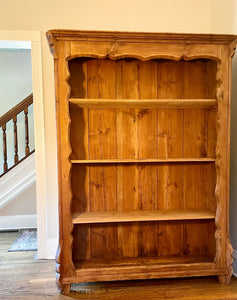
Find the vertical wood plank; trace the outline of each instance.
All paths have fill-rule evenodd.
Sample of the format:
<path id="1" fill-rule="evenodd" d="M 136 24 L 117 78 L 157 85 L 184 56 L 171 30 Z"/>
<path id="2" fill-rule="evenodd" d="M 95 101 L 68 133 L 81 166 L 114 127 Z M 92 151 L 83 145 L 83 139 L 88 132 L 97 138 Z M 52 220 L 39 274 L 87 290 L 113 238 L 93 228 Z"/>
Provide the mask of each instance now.
<path id="1" fill-rule="evenodd" d="M 182 157 L 183 153 L 183 110 L 171 109 L 158 109 L 158 158 L 167 158 Z M 172 209 L 179 209 L 183 208 L 183 165 L 179 164 L 166 164 L 158 166 L 158 208 L 167 210 Z M 178 62 L 167 61 L 163 62 L 160 62 L 158 68 L 158 98 L 173 99 L 178 98 L 182 98 L 183 94 L 183 62 Z M 159 246 L 158 251 L 158 255 L 180 255 L 183 251 L 183 227 L 181 223 L 174 224 L 173 222 L 166 222 L 165 224 L 159 223 L 159 229 L 158 242 Z"/>
<path id="2" fill-rule="evenodd" d="M 83 261 L 87 260 L 91 258 L 90 249 L 90 225 L 86 224 L 82 224 L 78 225 L 74 225 L 73 234 L 73 239 L 72 256 L 73 262 Z"/>
<path id="3" fill-rule="evenodd" d="M 72 201 L 72 194 L 70 176 L 71 178 L 71 165 L 69 161 L 69 157 L 71 153 L 71 149 L 70 138 L 68 134 L 71 120 L 70 118 L 68 102 L 69 96 L 69 88 L 67 81 L 69 74 L 68 65 L 65 57 L 70 56 L 70 45 L 63 41 L 59 43 L 58 52 L 58 58 L 57 63 L 55 66 L 58 77 L 58 81 L 60 84 L 56 83 L 57 121 L 58 156 L 59 193 L 59 205 L 60 209 L 59 212 L 60 226 L 59 249 L 57 256 L 57 262 L 59 266 L 58 271 L 60 275 L 57 279 L 58 284 L 63 288 L 61 280 L 64 277 L 74 275 L 75 269 L 72 259 L 73 239 L 72 233 L 73 229 L 73 224 L 71 218 L 71 211 L 70 209 Z"/>
<path id="4" fill-rule="evenodd" d="M 120 109 L 117 114 L 117 158 L 138 158 L 138 130 L 137 109 Z M 118 211 L 129 211 L 141 209 L 141 203 L 139 202 L 138 191 L 138 171 L 137 166 L 133 165 L 128 166 L 124 165 L 117 166 L 117 203 Z M 128 61 L 124 60 L 122 61 L 118 61 L 116 65 L 116 98 L 133 99 L 139 99 L 138 76 L 138 62 L 135 60 L 130 60 Z M 118 225 L 118 240 L 119 250 L 122 257 L 138 257 L 140 251 L 139 244 L 140 242 L 138 238 L 139 226 L 137 223 L 132 225 Z"/>
<path id="5" fill-rule="evenodd" d="M 227 227 L 229 223 L 229 212 L 228 210 L 229 206 L 227 203 L 229 199 L 229 151 L 230 143 L 229 139 L 230 127 L 230 95 L 228 79 L 231 73 L 231 70 L 229 58 L 229 50 L 227 46 L 220 46 L 219 49 L 223 60 L 217 64 L 217 72 L 216 81 L 217 79 L 216 91 L 218 104 L 217 123 L 217 127 L 216 168 L 217 175 L 216 192 L 217 205 L 216 216 L 216 228 L 217 226 L 216 235 L 216 256 L 215 260 L 218 267 L 225 267 L 228 271 L 228 276 L 219 276 L 219 281 L 222 283 L 228 283 L 230 279 L 232 271 L 231 265 L 232 261 L 231 257 L 232 251 L 231 245 L 229 239 L 229 228 Z"/>
<path id="6" fill-rule="evenodd" d="M 207 208 L 207 205 L 206 201 L 207 199 L 206 190 L 205 186 L 210 184 L 204 181 L 207 179 L 205 175 L 206 167 L 204 164 L 201 165 L 197 163 L 188 163 L 190 164 L 185 165 L 184 170 L 184 184 L 185 188 L 184 193 L 184 207 L 187 209 L 203 209 Z"/>
<path id="7" fill-rule="evenodd" d="M 102 128 L 101 126 L 102 132 L 101 140 L 103 151 L 103 158 L 116 158 L 117 153 L 116 144 L 117 135 L 116 128 L 116 109 L 106 109 L 102 111 Z M 107 61 L 100 61 L 99 70 L 98 71 L 100 81 L 99 86 L 100 98 L 108 98 L 110 99 L 115 98 L 115 61 L 105 60 Z M 115 165 L 104 167 L 104 194 L 106 205 L 106 211 L 116 211 L 117 209 L 116 189 L 117 181 L 117 170 Z M 112 224 L 107 224 L 106 227 L 106 250 L 104 255 L 109 259 L 118 256 L 117 228 Z"/>
<path id="8" fill-rule="evenodd" d="M 217 109 L 212 110 L 207 110 L 206 114 L 207 120 L 207 157 L 211 157 L 216 158 L 217 134 Z M 216 177 L 216 169 L 214 164 L 210 165 L 206 163 L 206 177 L 205 182 L 208 182 L 207 189 L 207 207 L 214 212 L 216 211 L 216 199 L 215 195 Z M 208 64 L 209 89 L 209 98 L 216 98 L 216 81 L 217 63 L 213 61 L 209 61 Z M 210 250 L 212 255 L 215 255 L 215 244 Z"/>
<path id="9" fill-rule="evenodd" d="M 183 252 L 184 255 L 191 255 L 193 256 L 206 255 L 213 259 L 214 259 L 213 253 L 212 253 L 215 240 L 215 225 L 214 221 L 204 220 L 194 220 L 192 221 L 188 221 L 184 222 L 184 244 L 185 246 Z"/>
<path id="10" fill-rule="evenodd" d="M 106 205 L 104 197 L 104 174 L 102 166 L 89 166 L 89 179 L 90 207 L 90 211 L 106 211 Z M 103 154 L 103 150 L 100 139 L 101 139 L 101 109 L 89 109 L 88 112 L 88 132 L 89 136 L 88 139 L 88 143 L 89 159 L 102 158 Z M 90 232 L 91 254 L 91 258 L 103 257 L 106 233 L 105 226 L 97 227 L 92 223 Z M 87 79 L 88 93 L 88 98 L 100 98 L 99 91 L 99 81 L 98 74 L 99 64 L 97 60 L 92 59 L 88 61 L 88 75 Z"/>
<path id="11" fill-rule="evenodd" d="M 157 158 L 157 109 L 150 110 L 148 109 L 138 109 L 138 158 Z M 139 200 L 142 210 L 152 210 L 157 209 L 157 167 L 155 164 L 147 165 L 138 165 L 139 175 Z M 139 99 L 157 99 L 157 61 L 148 61 L 146 62 L 139 62 L 138 69 Z M 157 224 L 150 222 L 142 222 L 141 227 L 142 243 L 141 256 L 156 256 L 158 247 L 157 240 Z"/>
<path id="12" fill-rule="evenodd" d="M 207 113 L 205 109 L 186 109 L 184 112 L 184 157 L 207 157 L 208 149 L 208 126 Z M 208 189 L 207 174 L 208 166 L 204 164 L 189 164 L 184 166 L 184 208 L 192 208 L 196 209 L 207 208 L 208 196 Z M 184 62 L 184 98 L 209 98 L 211 86 L 209 86 L 210 76 L 208 63 L 205 61 Z M 209 223 L 201 222 L 184 225 L 184 251 L 188 254 L 196 254 L 203 255 L 207 254 L 208 245 L 212 239 L 209 235 L 210 229 Z M 193 239 L 192 236 L 201 236 L 201 239 Z"/>
<path id="13" fill-rule="evenodd" d="M 89 159 L 116 158 L 116 113 L 114 109 L 89 109 Z M 91 211 L 112 211 L 116 210 L 116 166 L 98 166 L 90 166 L 90 203 Z M 108 60 L 98 61 L 100 60 L 91 60 L 88 64 L 88 98 L 115 98 L 115 63 Z M 92 257 L 108 257 L 116 256 L 117 242 L 117 232 L 115 226 L 105 225 L 97 226 L 91 225 L 91 244 L 93 244 L 93 248 L 91 248 Z"/>
<path id="14" fill-rule="evenodd" d="M 184 157 L 196 157 L 198 158 L 207 157 L 207 126 L 206 113 L 205 109 L 186 109 L 184 113 L 184 139 L 185 143 L 184 152 Z"/>
<path id="15" fill-rule="evenodd" d="M 212 110 L 207 110 L 206 114 L 207 120 L 207 157 L 211 157 L 216 158 L 217 134 L 217 109 Z M 208 163 L 206 166 L 205 164 L 206 170 L 206 177 L 205 182 L 208 183 L 206 192 L 207 202 L 207 206 L 211 211 L 216 212 L 216 199 L 215 195 L 216 177 L 216 169 L 214 163 L 211 167 Z M 208 69 L 209 87 L 209 98 L 216 98 L 216 81 L 217 63 L 213 61 L 209 61 L 207 65 Z M 213 247 L 209 247 L 209 255 L 214 256 L 215 254 L 215 241 Z M 210 236 L 214 233 L 210 232 L 209 234 Z M 213 226 L 215 230 L 215 225 L 213 225 Z"/>

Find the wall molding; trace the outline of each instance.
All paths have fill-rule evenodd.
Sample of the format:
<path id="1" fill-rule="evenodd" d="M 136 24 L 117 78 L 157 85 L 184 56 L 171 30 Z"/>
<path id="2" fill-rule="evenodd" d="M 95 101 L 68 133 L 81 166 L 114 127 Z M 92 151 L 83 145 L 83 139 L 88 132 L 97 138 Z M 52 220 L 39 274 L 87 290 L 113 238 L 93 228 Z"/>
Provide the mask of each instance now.
<path id="1" fill-rule="evenodd" d="M 30 228 L 36 228 L 37 226 L 37 218 L 36 214 L 32 215 L 20 215 L 4 216 L 0 216 L 0 231 L 16 230 Z"/>
<path id="2" fill-rule="evenodd" d="M 35 153 L 33 153 L 12 169 L 3 176 L 0 179 L 0 209 L 1 209 L 7 205 L 7 204 L 13 200 L 20 194 L 36 182 L 35 156 Z"/>
<path id="3" fill-rule="evenodd" d="M 233 274 L 236 278 L 237 276 L 237 250 L 234 249 L 233 252 L 233 256 L 232 254 L 233 258 Z"/>

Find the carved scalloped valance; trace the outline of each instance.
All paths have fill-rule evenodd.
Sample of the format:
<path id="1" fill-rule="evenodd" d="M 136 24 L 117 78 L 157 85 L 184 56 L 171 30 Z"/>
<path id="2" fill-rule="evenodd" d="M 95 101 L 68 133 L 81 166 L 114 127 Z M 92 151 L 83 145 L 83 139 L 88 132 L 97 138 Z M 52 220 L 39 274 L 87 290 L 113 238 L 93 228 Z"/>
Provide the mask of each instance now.
<path id="1" fill-rule="evenodd" d="M 78 56 L 82 57 L 105 58 L 107 57 L 113 60 L 127 57 L 136 58 L 142 60 L 161 59 L 182 60 L 180 59 L 189 60 L 199 58 L 204 58 L 219 61 L 220 59 L 220 55 L 219 46 L 222 45 L 230 44 L 230 56 L 232 56 L 236 42 L 236 36 L 232 35 L 193 34 L 154 33 L 109 32 L 85 31 L 57 30 L 52 30 L 47 32 L 47 36 L 50 46 L 51 51 L 56 59 L 57 57 L 57 42 L 69 41 L 70 47 L 70 54 L 66 59 L 70 59 Z"/>

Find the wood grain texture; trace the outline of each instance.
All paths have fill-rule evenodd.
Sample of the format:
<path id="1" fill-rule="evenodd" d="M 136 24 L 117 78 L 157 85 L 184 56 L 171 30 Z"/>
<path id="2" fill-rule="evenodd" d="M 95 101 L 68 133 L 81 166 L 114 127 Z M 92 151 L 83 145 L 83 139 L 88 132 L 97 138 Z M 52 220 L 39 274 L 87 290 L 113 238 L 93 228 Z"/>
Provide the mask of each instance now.
<path id="1" fill-rule="evenodd" d="M 60 227 L 59 259 L 57 264 L 58 282 L 62 291 L 68 294 L 71 283 L 91 281 L 217 275 L 221 283 L 228 283 L 231 275 L 231 248 L 228 231 L 229 163 L 230 65 L 237 37 L 224 35 L 189 35 L 67 31 L 48 31 L 49 42 L 56 61 L 56 96 L 58 123 L 59 185 Z"/>
<path id="2" fill-rule="evenodd" d="M 183 117 L 184 111 L 175 109 L 158 109 L 158 157 L 162 158 L 171 159 L 174 157 L 183 157 Z M 163 165 L 158 165 L 158 208 L 167 210 L 174 209 L 183 209 L 183 165 L 171 164 L 165 164 Z M 158 77 L 159 81 L 158 90 L 158 98 L 171 98 L 172 100 L 178 98 L 183 98 L 183 63 L 164 61 L 159 64 L 158 69 Z M 184 251 L 183 246 L 183 224 L 178 224 L 174 225 L 167 223 L 165 224 L 160 224 L 159 229 L 158 242 L 159 246 L 158 255 L 182 255 Z"/>
<path id="3" fill-rule="evenodd" d="M 173 220 L 187 220 L 196 219 L 194 220 L 201 219 L 214 219 L 215 215 L 209 211 L 199 210 L 170 210 L 156 211 L 152 210 L 148 211 L 144 210 L 143 211 L 115 212 L 90 212 L 74 213 L 72 216 L 74 224 L 97 223 L 123 222 L 148 221 Z"/>
<path id="4" fill-rule="evenodd" d="M 150 158 L 146 159 L 140 158 L 138 159 L 92 159 L 88 160 L 88 159 L 79 160 L 75 159 L 71 160 L 72 165 L 73 164 L 138 164 L 136 163 L 144 164 L 148 164 L 155 163 L 159 164 L 176 163 L 185 163 L 183 162 L 189 163 L 193 162 L 196 163 L 215 162 L 215 158 L 166 158 L 162 159 Z"/>
<path id="5" fill-rule="evenodd" d="M 232 277 L 229 286 L 219 284 L 216 277 L 212 277 L 177 279 L 165 279 L 153 280 L 102 282 L 75 284 L 71 284 L 71 291 L 68 296 L 58 293 L 57 287 L 55 283 L 55 260 L 38 260 L 34 259 L 35 251 L 7 252 L 8 249 L 17 237 L 18 232 L 0 232 L 0 255 L 1 259 L 0 270 L 0 281 L 2 284 L 0 291 L 0 298 L 7 300 L 17 299 L 22 300 L 34 299 L 39 300 L 46 299 L 63 300 L 75 298 L 80 299 L 134 299 L 138 300 L 143 299 L 191 299 L 197 300 L 204 299 L 218 300 L 221 299 L 237 299 L 237 279 Z"/>
<path id="6" fill-rule="evenodd" d="M 66 288 L 62 282 L 62 278 L 65 276 L 70 276 L 74 275 L 74 266 L 72 262 L 72 255 L 71 255 L 73 243 L 72 233 L 73 225 L 70 214 L 70 207 L 72 198 L 71 187 L 71 182 L 69 181 L 71 169 L 71 165 L 68 159 L 71 152 L 71 147 L 69 137 L 69 129 L 71 121 L 69 114 L 68 100 L 69 94 L 69 87 L 67 83 L 69 75 L 68 66 L 65 62 L 64 58 L 67 54 L 69 50 L 67 44 L 63 42 L 59 50 L 59 59 L 55 63 L 55 67 L 58 73 L 60 84 L 56 84 L 56 91 L 57 99 L 60 104 L 56 106 L 57 112 L 57 131 L 59 150 L 58 154 L 59 198 L 59 218 L 64 221 L 60 223 L 60 233 L 59 244 L 57 254 L 57 262 L 58 266 L 56 279 L 58 286 L 62 291 Z M 63 137 L 62 132 L 68 133 Z M 64 184 L 61 182 L 65 177 Z"/>
<path id="7" fill-rule="evenodd" d="M 89 133 L 89 140 L 88 144 L 89 154 L 89 158 L 94 159 L 112 158 L 116 156 L 116 149 L 114 145 L 116 142 L 116 125 L 115 110 L 103 110 L 89 109 L 88 123 Z M 99 211 L 116 210 L 116 180 L 110 180 L 116 176 L 116 167 L 112 166 L 105 167 L 101 165 L 90 166 L 90 183 L 90 210 L 93 212 Z M 115 95 L 115 70 L 114 65 L 109 61 L 102 61 L 92 60 L 88 62 L 88 78 L 87 82 L 88 88 L 88 97 L 92 98 L 96 96 L 99 100 L 100 97 L 111 97 Z M 110 257 L 116 248 L 117 232 L 114 232 L 113 228 L 109 228 L 105 225 L 98 228 L 92 224 L 91 229 L 91 256 L 94 257 L 102 257 L 100 256 Z"/>
<path id="8" fill-rule="evenodd" d="M 179 109 L 186 108 L 211 108 L 209 109 L 215 108 L 216 104 L 217 104 L 216 99 L 176 99 L 171 100 L 167 99 L 152 100 L 148 98 L 143 96 L 142 98 L 147 100 L 125 99 L 83 99 L 75 99 L 71 98 L 69 102 L 83 108 L 128 108 L 142 108 L 146 109 L 159 108 L 181 108 Z M 142 64 L 140 68 L 143 66 Z M 145 66 L 148 64 L 143 65 Z"/>
<path id="9" fill-rule="evenodd" d="M 57 41 L 62 40 L 68 41 L 73 40 L 70 44 L 71 50 L 71 57 L 79 56 L 101 58 L 109 57 L 111 59 L 119 59 L 127 57 L 137 58 L 142 60 L 146 60 L 158 58 L 178 60 L 182 59 L 208 58 L 217 60 L 220 59 L 217 44 L 224 44 L 228 45 L 230 43 L 235 44 L 236 37 L 232 35 L 207 35 L 179 34 L 145 33 L 117 32 L 78 31 L 62 30 L 53 30 L 47 32 L 48 39 L 52 54 L 57 58 L 57 54 L 56 47 Z"/>
<path id="10" fill-rule="evenodd" d="M 217 146 L 216 150 L 218 158 L 216 162 L 217 177 L 216 190 L 217 205 L 216 220 L 216 225 L 217 229 L 216 234 L 216 242 L 217 248 L 216 255 L 216 259 L 218 259 L 218 265 L 223 265 L 227 266 L 228 272 L 228 276 L 220 276 L 219 279 L 220 283 L 228 283 L 233 270 L 232 267 L 232 247 L 229 241 L 229 228 L 227 227 L 229 223 L 228 219 L 229 211 L 228 212 L 229 205 L 226 200 L 229 195 L 229 183 L 223 178 L 229 179 L 229 146 L 230 141 L 229 138 L 230 126 L 229 122 L 230 116 L 230 98 L 228 86 L 228 79 L 230 75 L 229 60 L 229 50 L 223 47 L 219 47 L 222 54 L 223 62 L 218 64 L 216 78 L 217 83 L 216 90 L 218 103 L 217 122 Z M 222 218 L 221 214 L 227 215 L 226 219 Z M 229 62 L 223 65 L 224 61 Z"/>
<path id="11" fill-rule="evenodd" d="M 138 111 L 135 109 L 123 109 L 117 111 L 117 159 L 129 158 L 134 159 L 138 158 L 138 141 L 137 137 L 138 133 Z M 139 210 L 141 206 L 138 195 L 139 191 L 138 182 L 138 170 L 136 166 L 125 166 L 117 166 L 117 207 L 118 211 L 122 211 Z M 138 71 L 138 61 L 120 61 L 117 65 L 116 94 L 116 98 L 139 98 Z M 122 256 L 127 257 L 135 257 L 139 256 L 139 237 L 138 232 L 140 229 L 138 224 L 133 226 L 127 223 L 127 226 L 118 226 L 118 248 Z M 127 201 L 128 197 L 131 201 Z"/>

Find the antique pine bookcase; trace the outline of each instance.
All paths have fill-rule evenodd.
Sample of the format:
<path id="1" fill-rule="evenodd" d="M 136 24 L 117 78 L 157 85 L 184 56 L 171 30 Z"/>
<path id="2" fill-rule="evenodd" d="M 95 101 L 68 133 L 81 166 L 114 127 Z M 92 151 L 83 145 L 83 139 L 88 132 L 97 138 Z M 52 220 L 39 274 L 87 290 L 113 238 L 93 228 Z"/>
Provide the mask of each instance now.
<path id="1" fill-rule="evenodd" d="M 59 213 L 60 237 L 57 255 L 57 282 L 61 292 L 68 293 L 72 283 L 98 281 L 217 275 L 220 283 L 228 283 L 232 273 L 232 249 L 229 238 L 229 159 L 231 62 L 236 43 L 236 36 L 217 35 L 171 34 L 51 30 L 47 35 L 55 63 L 59 189 Z"/>

